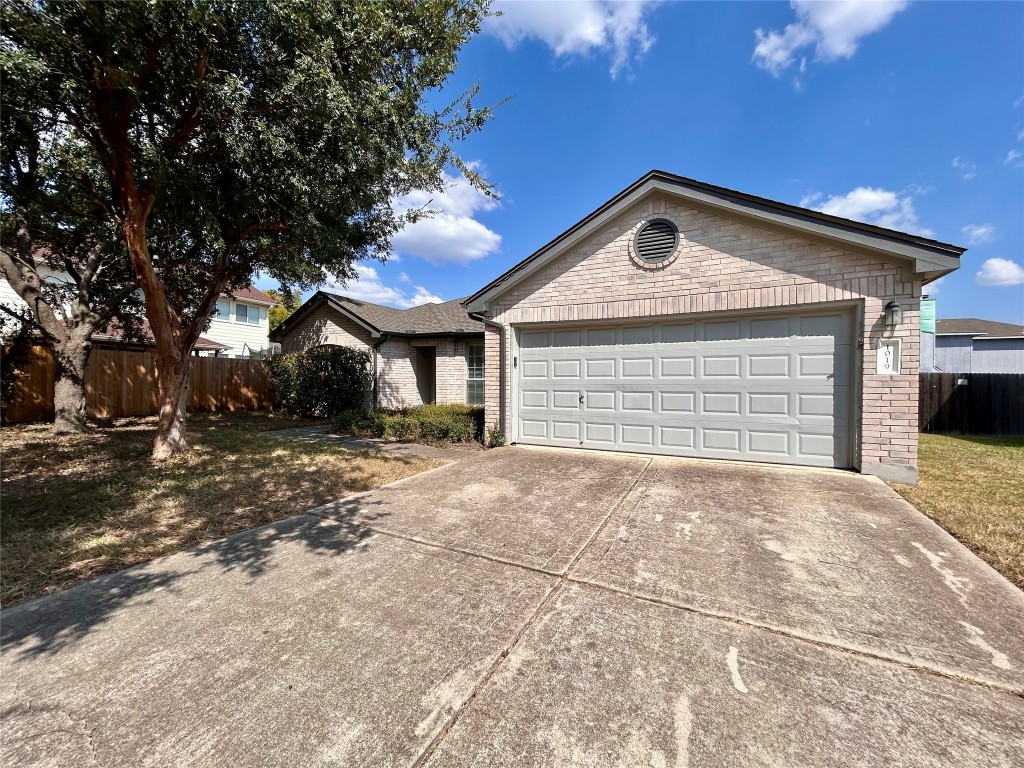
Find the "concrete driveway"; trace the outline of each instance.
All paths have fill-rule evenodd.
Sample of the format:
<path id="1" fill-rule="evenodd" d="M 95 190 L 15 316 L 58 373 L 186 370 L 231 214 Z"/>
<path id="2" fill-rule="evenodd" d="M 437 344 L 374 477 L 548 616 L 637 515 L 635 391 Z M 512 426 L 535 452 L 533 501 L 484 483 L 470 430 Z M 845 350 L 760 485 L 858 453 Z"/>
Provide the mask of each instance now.
<path id="1" fill-rule="evenodd" d="M 3 765 L 378 766 L 1019 766 L 1024 759 L 1024 595 L 876 480 L 839 472 L 516 448 L 489 451 L 299 517 L 119 573 L 0 614 L 4 647 L 0 694 Z"/>

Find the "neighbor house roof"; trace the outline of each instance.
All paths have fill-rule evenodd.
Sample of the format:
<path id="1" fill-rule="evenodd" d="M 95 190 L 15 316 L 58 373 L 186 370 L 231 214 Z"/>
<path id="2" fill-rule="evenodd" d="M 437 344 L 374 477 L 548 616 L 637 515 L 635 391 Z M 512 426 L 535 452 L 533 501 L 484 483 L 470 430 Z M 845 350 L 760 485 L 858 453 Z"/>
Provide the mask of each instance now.
<path id="1" fill-rule="evenodd" d="M 372 336 L 388 335 L 405 336 L 474 335 L 483 333 L 483 324 L 469 316 L 459 299 L 442 303 L 430 303 L 406 309 L 400 309 L 355 299 L 338 293 L 319 291 L 271 333 L 271 338 L 277 342 L 301 323 L 302 318 L 316 307 L 326 304 L 352 319 L 370 332 Z"/>
<path id="2" fill-rule="evenodd" d="M 936 320 L 936 335 L 959 335 L 982 336 L 989 338 L 1024 338 L 1024 325 L 1019 325 L 979 319 L 975 318 L 953 318 Z"/>
<path id="3" fill-rule="evenodd" d="M 104 330 L 93 333 L 92 340 L 99 341 L 113 342 L 151 346 L 155 345 L 155 341 L 147 319 L 141 319 L 137 333 L 133 334 L 133 338 L 126 339 L 124 330 L 120 322 L 115 318 L 109 322 Z M 208 351 L 218 351 L 231 350 L 231 346 L 200 336 L 194 346 L 193 350 Z"/>
<path id="4" fill-rule="evenodd" d="M 249 302 L 273 305 L 277 303 L 274 299 L 257 289 L 250 286 L 248 287 L 237 288 L 230 290 L 225 290 L 224 294 L 231 296 L 237 299 Z"/>
<path id="5" fill-rule="evenodd" d="M 471 296 L 464 303 L 471 312 L 485 312 L 487 301 L 500 295 L 573 245 L 590 235 L 631 206 L 656 193 L 683 199 L 689 205 L 748 221 L 757 226 L 786 229 L 810 237 L 868 250 L 893 258 L 912 262 L 915 270 L 929 282 L 958 268 L 960 256 L 965 248 L 924 237 L 847 219 L 717 186 L 658 170 L 652 170 L 564 232 Z"/>

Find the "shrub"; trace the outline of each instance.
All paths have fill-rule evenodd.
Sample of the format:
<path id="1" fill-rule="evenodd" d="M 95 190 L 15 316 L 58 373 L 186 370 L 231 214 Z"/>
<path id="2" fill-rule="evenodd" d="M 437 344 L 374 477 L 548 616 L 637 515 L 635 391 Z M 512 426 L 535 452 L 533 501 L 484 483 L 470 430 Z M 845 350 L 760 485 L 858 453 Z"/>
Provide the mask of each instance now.
<path id="1" fill-rule="evenodd" d="M 332 431 L 340 433 L 345 433 L 354 434 L 360 432 L 362 424 L 365 418 L 365 414 L 361 411 L 357 410 L 347 410 L 336 414 L 333 418 Z"/>
<path id="2" fill-rule="evenodd" d="M 391 411 L 374 411 L 371 415 L 371 429 L 379 438 L 442 443 L 481 441 L 483 436 L 483 407 L 457 404 L 426 405 Z"/>
<path id="3" fill-rule="evenodd" d="M 506 441 L 504 432 L 499 422 L 495 422 L 495 423 L 488 432 L 486 445 L 490 448 L 495 448 L 504 446 Z"/>
<path id="4" fill-rule="evenodd" d="M 362 410 L 366 393 L 371 384 L 369 352 L 341 346 L 323 346 L 274 357 L 266 361 L 272 385 L 282 407 L 290 413 L 301 416 L 330 417 L 343 412 Z"/>

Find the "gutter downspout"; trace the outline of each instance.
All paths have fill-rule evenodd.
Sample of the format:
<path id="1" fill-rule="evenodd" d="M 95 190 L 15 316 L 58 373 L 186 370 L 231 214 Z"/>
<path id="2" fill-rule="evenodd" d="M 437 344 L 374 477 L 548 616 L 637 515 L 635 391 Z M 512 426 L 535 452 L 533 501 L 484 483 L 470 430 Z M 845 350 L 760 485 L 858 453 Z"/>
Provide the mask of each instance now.
<path id="1" fill-rule="evenodd" d="M 373 343 L 372 347 L 373 353 L 373 382 L 371 400 L 371 410 L 376 410 L 379 404 L 378 377 L 378 350 L 381 345 L 390 339 L 390 334 L 381 334 L 379 339 Z"/>
<path id="2" fill-rule="evenodd" d="M 509 434 L 506 425 L 506 344 L 505 327 L 501 324 L 485 317 L 479 313 L 467 313 L 469 317 L 495 329 L 499 330 L 499 426 L 507 442 Z"/>

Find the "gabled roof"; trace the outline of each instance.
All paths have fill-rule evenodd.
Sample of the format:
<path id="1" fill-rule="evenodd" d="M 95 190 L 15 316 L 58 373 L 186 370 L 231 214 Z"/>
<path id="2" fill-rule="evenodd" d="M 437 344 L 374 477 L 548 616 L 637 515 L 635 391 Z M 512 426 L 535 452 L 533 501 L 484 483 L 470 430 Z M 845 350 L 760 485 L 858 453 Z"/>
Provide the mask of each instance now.
<path id="1" fill-rule="evenodd" d="M 404 337 L 419 336 L 458 336 L 483 334 L 483 323 L 468 316 L 461 299 L 440 303 L 430 303 L 406 309 L 400 309 L 355 299 L 338 293 L 319 291 L 306 302 L 270 334 L 272 340 L 279 341 L 300 323 L 303 317 L 316 307 L 327 304 L 365 328 L 375 338 L 385 334 Z"/>
<path id="2" fill-rule="evenodd" d="M 251 286 L 247 286 L 224 291 L 225 295 L 229 295 L 236 299 L 259 304 L 273 305 L 278 303 L 265 293 Z"/>
<path id="3" fill-rule="evenodd" d="M 911 262 L 916 272 L 924 276 L 926 283 L 959 268 L 959 258 L 965 248 L 924 237 L 838 217 L 760 197 L 653 169 L 596 210 L 468 298 L 464 303 L 470 312 L 486 312 L 486 302 L 504 292 L 630 207 L 651 195 L 658 194 L 679 198 L 691 205 L 750 222 L 757 226 L 786 229 L 816 239 L 821 239 Z"/>
<path id="4" fill-rule="evenodd" d="M 936 335 L 958 335 L 981 336 L 989 338 L 1024 338 L 1024 325 L 1019 325 L 979 319 L 975 318 L 953 318 L 936 320 Z"/>
<path id="5" fill-rule="evenodd" d="M 139 326 L 132 338 L 126 340 L 125 330 L 119 320 L 115 318 L 108 322 L 105 328 L 92 333 L 91 340 L 151 346 L 155 345 L 154 337 L 147 319 L 143 318 L 139 321 Z M 231 350 L 231 346 L 210 339 L 204 336 L 200 336 L 192 349 L 203 351 L 218 351 Z"/>

